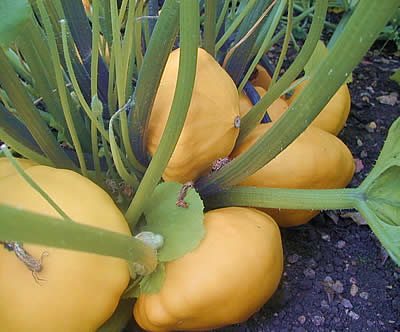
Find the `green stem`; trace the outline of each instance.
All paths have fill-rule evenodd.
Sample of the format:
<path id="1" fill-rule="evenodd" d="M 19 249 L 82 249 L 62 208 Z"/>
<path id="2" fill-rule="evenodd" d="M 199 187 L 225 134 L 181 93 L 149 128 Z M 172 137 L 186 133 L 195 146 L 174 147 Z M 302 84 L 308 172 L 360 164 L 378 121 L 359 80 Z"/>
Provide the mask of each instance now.
<path id="1" fill-rule="evenodd" d="M 287 18 L 288 16 L 288 19 L 286 27 L 285 37 L 283 43 L 281 52 L 272 78 L 270 83 L 270 87 L 272 87 L 275 83 L 276 82 L 286 55 L 287 54 L 288 46 L 290 41 L 290 37 L 292 29 L 293 23 L 293 1 L 295 0 L 289 0 Z"/>
<path id="2" fill-rule="evenodd" d="M 319 66 L 302 92 L 295 100 L 290 107 L 268 132 L 264 135 L 248 150 L 219 171 L 199 181 L 195 187 L 204 195 L 210 194 L 213 190 L 235 184 L 264 166 L 284 149 L 299 135 L 304 131 L 327 103 L 331 97 L 343 83 L 362 58 L 392 15 L 394 9 L 398 8 L 398 0 L 377 1 L 361 0 L 344 30 L 326 58 Z M 318 19 L 323 21 L 323 15 Z M 273 88 L 278 86 L 279 81 Z M 319 16 L 315 15 L 315 19 Z"/>
<path id="3" fill-rule="evenodd" d="M 315 14 L 316 12 L 315 18 L 312 23 L 308 36 L 300 52 L 293 63 L 277 83 L 275 83 L 254 107 L 242 118 L 239 136 L 236 142 L 236 146 L 240 144 L 247 135 L 259 124 L 265 113 L 265 111 L 295 79 L 300 72 L 301 72 L 311 56 L 320 37 L 323 27 L 323 23 L 328 5 L 328 0 L 319 0 L 316 5 Z"/>
<path id="4" fill-rule="evenodd" d="M 157 264 L 157 258 L 154 250 L 142 241 L 130 236 L 110 231 L 100 228 L 76 222 L 66 222 L 63 220 L 52 217 L 26 211 L 0 204 L 0 215 L 2 220 L 0 224 L 0 241 L 16 241 L 26 243 L 32 243 L 41 245 L 80 251 L 121 258 L 144 265 L 147 273 L 153 272 Z"/>
<path id="5" fill-rule="evenodd" d="M 64 79 L 59 56 L 55 37 L 53 29 L 51 25 L 50 20 L 43 2 L 43 0 L 38 0 L 37 4 L 39 8 L 43 22 L 48 39 L 51 56 L 57 83 L 58 92 L 60 97 L 61 103 L 68 128 L 71 135 L 72 141 L 78 157 L 82 174 L 87 177 L 88 175 L 86 166 L 86 162 L 84 157 L 82 149 L 72 117 L 69 103 L 67 99 L 67 92 Z"/>
<path id="6" fill-rule="evenodd" d="M 2 49 L 0 47 L 0 67 L 2 71 L 0 78 L 0 85 L 4 88 L 14 107 L 18 112 L 19 116 L 28 129 L 34 139 L 51 162 L 57 167 L 76 169 L 76 167 L 60 147 L 55 138 L 44 121 L 40 116 L 38 112 L 10 64 Z"/>
<path id="7" fill-rule="evenodd" d="M 126 217 L 131 227 L 134 227 L 142 214 L 150 193 L 151 193 L 159 182 L 177 143 L 185 121 L 191 98 L 193 89 L 196 70 L 198 45 L 200 39 L 199 30 L 199 5 L 197 0 L 186 0 L 180 3 L 180 53 L 179 68 L 176 88 L 168 120 L 158 147 L 150 163 L 135 195 L 126 213 Z"/>
<path id="8" fill-rule="evenodd" d="M 130 113 L 129 126 L 129 134 L 133 150 L 135 155 L 143 164 L 147 164 L 147 151 L 145 143 L 145 135 L 150 115 L 151 110 L 164 67 L 171 49 L 175 40 L 179 27 L 179 2 L 172 0 L 167 0 L 164 5 L 160 16 L 157 21 L 144 57 L 141 69 L 139 73 L 134 99 L 135 105 L 134 111 Z"/>
<path id="9" fill-rule="evenodd" d="M 270 188 L 248 187 L 233 187 L 229 189 L 218 193 L 205 199 L 205 205 L 211 209 L 230 206 L 245 206 L 265 208 L 294 209 L 311 209 L 315 210 L 330 209 L 346 209 L 355 208 L 359 200 L 362 199 L 363 194 L 361 190 L 357 189 L 323 189 L 319 190 L 305 189 L 290 189 Z"/>
<path id="10" fill-rule="evenodd" d="M 209 0 L 205 2 L 205 11 L 204 34 L 204 39 L 203 48 L 210 54 L 214 57 L 215 55 L 216 30 L 217 5 L 217 0 Z"/>
<path id="11" fill-rule="evenodd" d="M 245 8 L 243 10 L 235 19 L 224 34 L 217 42 L 215 48 L 215 53 L 219 52 L 218 51 L 237 28 L 256 3 L 258 1 L 256 0 L 250 0 L 247 4 Z"/>

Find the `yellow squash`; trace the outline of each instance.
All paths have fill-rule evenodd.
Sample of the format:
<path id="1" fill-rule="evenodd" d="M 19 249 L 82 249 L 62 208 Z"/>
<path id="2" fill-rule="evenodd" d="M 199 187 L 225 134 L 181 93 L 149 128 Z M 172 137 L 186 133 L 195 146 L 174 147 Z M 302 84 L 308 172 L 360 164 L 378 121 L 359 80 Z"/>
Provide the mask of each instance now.
<path id="1" fill-rule="evenodd" d="M 46 332 L 83 332 L 96 331 L 113 313 L 123 292 L 128 284 L 130 277 L 126 261 L 115 258 L 36 245 L 24 244 L 23 248 L 37 260 L 42 259 L 43 270 L 37 273 L 37 281 L 26 265 L 12 252 L 0 246 L 0 325 L 2 331 L 17 332 L 35 331 Z M 103 228 L 112 231 L 130 235 L 130 231 L 123 215 L 106 192 L 86 178 L 72 171 L 41 166 L 26 167 L 27 174 L 75 221 Z M 18 174 L 0 177 L 0 203 L 50 216 L 59 217 L 58 213 Z M 2 159 L 0 166 L 0 171 L 10 169 Z"/>
<path id="2" fill-rule="evenodd" d="M 349 90 L 347 84 L 343 84 L 339 89 L 332 97 L 328 103 L 314 120 L 311 124 L 325 130 L 326 131 L 336 135 L 342 130 L 346 122 L 350 112 L 351 106 L 351 98 Z M 309 79 L 306 79 L 294 88 L 293 94 L 290 94 L 290 97 L 284 97 L 289 105 L 289 106 L 305 87 Z M 292 83 L 292 85 L 296 84 L 300 80 L 297 80 Z"/>
<path id="3" fill-rule="evenodd" d="M 195 179 L 211 168 L 212 162 L 219 158 L 227 157 L 233 149 L 240 128 L 234 127 L 239 115 L 239 98 L 235 84 L 230 77 L 212 56 L 202 49 L 199 49 L 195 82 L 191 102 L 183 129 L 174 152 L 163 175 L 164 180 L 175 181 L 183 183 Z M 179 65 L 179 49 L 170 53 L 159 87 L 152 110 L 147 133 L 147 147 L 151 155 L 155 153 L 162 135 L 168 118 L 174 95 Z"/>
<path id="4" fill-rule="evenodd" d="M 138 324 L 147 331 L 204 331 L 244 321 L 261 308 L 274 292 L 279 284 L 283 267 L 283 257 L 281 239 L 279 228 L 271 217 L 255 209 L 236 207 L 229 207 L 210 211 L 205 214 L 205 220 L 206 234 L 197 248 L 179 259 L 166 263 L 166 280 L 160 292 L 152 295 L 140 295 L 134 307 L 134 316 Z"/>
<path id="5" fill-rule="evenodd" d="M 15 175 L 16 173 L 17 172 L 15 168 L 6 157 L 2 157 L 4 158 L 0 158 L 0 179 L 4 177 L 8 177 L 10 175 Z M 19 164 L 24 170 L 34 166 L 37 166 L 38 164 L 32 161 L 27 159 L 18 158 L 16 159 Z"/>
<path id="6" fill-rule="evenodd" d="M 261 87 L 266 90 L 268 90 L 270 85 L 271 79 L 271 77 L 267 71 L 264 67 L 260 65 L 256 65 L 256 67 L 250 79 L 251 82 L 254 86 Z"/>
<path id="7" fill-rule="evenodd" d="M 355 170 L 354 161 L 351 152 L 339 138 L 317 127 L 310 127 L 302 134 L 280 154 L 265 166 L 238 184 L 242 186 L 249 186 L 275 188 L 308 189 L 326 189 L 343 188 L 350 182 Z M 263 210 L 273 217 L 280 226 L 289 227 L 304 224 L 320 212 L 315 210 L 301 210 L 269 209 Z M 243 142 L 240 146 L 233 151 L 232 158 L 236 157 L 245 151 L 272 126 L 272 123 L 258 125 Z"/>

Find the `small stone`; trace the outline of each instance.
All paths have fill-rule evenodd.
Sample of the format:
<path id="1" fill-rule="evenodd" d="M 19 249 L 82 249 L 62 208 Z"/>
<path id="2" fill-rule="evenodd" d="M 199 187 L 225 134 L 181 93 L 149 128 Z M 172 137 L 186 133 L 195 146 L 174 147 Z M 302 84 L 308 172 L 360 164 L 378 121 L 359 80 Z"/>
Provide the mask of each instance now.
<path id="1" fill-rule="evenodd" d="M 362 158 L 366 158 L 368 155 L 367 151 L 366 150 L 362 150 L 360 153 L 360 157 Z"/>
<path id="2" fill-rule="evenodd" d="M 323 300 L 321 302 L 321 309 L 325 312 L 330 310 L 330 306 L 328 302 L 329 301 Z"/>
<path id="3" fill-rule="evenodd" d="M 366 126 L 366 130 L 370 133 L 376 132 L 375 131 L 377 127 L 376 123 L 372 121 L 373 122 L 371 122 L 367 125 Z"/>
<path id="4" fill-rule="evenodd" d="M 352 311 L 349 311 L 348 316 L 355 320 L 358 320 L 360 317 L 358 314 Z"/>
<path id="5" fill-rule="evenodd" d="M 333 279 L 329 276 L 327 276 L 326 278 L 325 276 L 324 282 L 327 283 L 333 283 Z"/>
<path id="6" fill-rule="evenodd" d="M 307 318 L 303 315 L 299 316 L 298 319 L 299 323 L 303 325 L 305 323 L 306 319 Z"/>
<path id="7" fill-rule="evenodd" d="M 359 288 L 358 287 L 356 284 L 352 284 L 350 290 L 351 297 L 352 295 L 353 297 L 357 295 L 358 293 Z"/>
<path id="8" fill-rule="evenodd" d="M 321 236 L 322 239 L 328 242 L 330 241 L 330 235 L 328 234 L 322 233 Z"/>
<path id="9" fill-rule="evenodd" d="M 336 281 L 332 286 L 332 287 L 335 291 L 335 292 L 340 294 L 343 293 L 344 289 L 344 288 L 343 284 L 339 281 Z"/>
<path id="10" fill-rule="evenodd" d="M 315 277 L 315 273 L 316 274 L 314 270 L 310 268 L 306 268 L 303 272 L 306 277 L 312 279 L 316 278 Z"/>
<path id="11" fill-rule="evenodd" d="M 344 248 L 346 244 L 346 242 L 342 240 L 341 240 L 337 242 L 336 247 L 340 249 Z"/>
<path id="12" fill-rule="evenodd" d="M 307 263 L 306 265 L 311 268 L 316 268 L 318 265 L 314 258 L 311 258 Z"/>
<path id="13" fill-rule="evenodd" d="M 324 324 L 325 320 L 326 319 L 322 316 L 313 316 L 312 319 L 313 324 L 317 326 L 320 326 Z"/>
<path id="14" fill-rule="evenodd" d="M 300 256 L 296 254 L 292 254 L 294 255 L 291 255 L 287 257 L 287 261 L 291 264 L 293 264 L 297 262 L 300 258 Z"/>
<path id="15" fill-rule="evenodd" d="M 344 307 L 348 309 L 352 309 L 353 307 L 353 306 L 349 300 L 344 298 L 341 301 L 341 303 Z"/>
<path id="16" fill-rule="evenodd" d="M 352 277 L 350 277 L 349 281 L 351 282 L 349 283 L 356 284 L 357 282 L 356 278 Z"/>
<path id="17" fill-rule="evenodd" d="M 366 292 L 361 292 L 359 295 L 362 299 L 367 300 L 369 296 L 370 295 Z"/>
<path id="18" fill-rule="evenodd" d="M 357 138 L 357 146 L 361 147 L 362 145 L 363 147 L 363 143 L 361 139 Z"/>

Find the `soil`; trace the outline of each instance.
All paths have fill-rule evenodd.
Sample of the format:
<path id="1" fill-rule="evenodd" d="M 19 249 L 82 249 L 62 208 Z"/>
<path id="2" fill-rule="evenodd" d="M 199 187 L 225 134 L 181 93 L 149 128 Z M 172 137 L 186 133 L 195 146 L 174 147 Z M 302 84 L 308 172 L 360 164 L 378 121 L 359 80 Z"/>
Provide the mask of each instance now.
<path id="1" fill-rule="evenodd" d="M 267 304 L 246 322 L 219 329 L 213 332 L 276 332 L 291 331 L 295 332 L 370 331 L 400 331 L 400 269 L 388 256 L 373 233 L 355 211 L 330 211 L 321 213 L 306 225 L 290 229 L 281 229 L 285 253 L 284 272 L 279 288 Z M 400 86 L 389 78 L 400 65 L 399 54 L 389 48 L 380 50 L 380 45 L 374 45 L 353 73 L 353 81 L 349 85 L 352 97 L 352 110 L 346 125 L 339 136 L 349 147 L 357 163 L 357 171 L 349 187 L 357 187 L 371 170 L 387 135 L 388 130 L 393 121 L 400 116 Z"/>

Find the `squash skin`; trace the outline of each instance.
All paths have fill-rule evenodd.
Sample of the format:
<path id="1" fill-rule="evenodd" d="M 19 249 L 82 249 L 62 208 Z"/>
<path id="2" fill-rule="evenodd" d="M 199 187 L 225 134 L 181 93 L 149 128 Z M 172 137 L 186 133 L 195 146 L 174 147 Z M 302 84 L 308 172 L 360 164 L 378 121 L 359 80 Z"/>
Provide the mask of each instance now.
<path id="1" fill-rule="evenodd" d="M 271 120 L 274 121 L 278 120 L 279 118 L 289 107 L 286 101 L 282 98 L 278 98 L 267 108 L 267 112 Z M 240 111 L 240 116 L 243 117 L 250 111 L 253 106 L 250 100 L 244 92 L 241 92 L 239 99 Z M 265 95 L 266 91 L 265 89 L 259 86 L 255 86 L 255 89 L 259 94 L 261 98 Z"/>
<path id="2" fill-rule="evenodd" d="M 11 163 L 8 158 L 0 158 L 0 179 L 4 177 L 7 177 L 11 175 L 15 175 L 17 172 L 15 168 Z M 21 167 L 25 170 L 34 166 L 35 166 L 39 165 L 33 161 L 26 159 L 19 158 L 15 158 Z"/>
<path id="3" fill-rule="evenodd" d="M 16 332 L 34 331 L 49 332 L 57 331 L 64 332 L 76 331 L 81 332 L 96 331 L 113 313 L 123 292 L 127 287 L 130 277 L 126 261 L 116 258 L 55 248 L 49 248 L 37 245 L 24 244 L 25 250 L 38 260 L 45 250 L 49 254 L 43 258 L 43 269 L 37 276 L 48 281 L 35 281 L 30 270 L 13 253 L 0 247 L 0 291 L 2 298 L 0 305 L 0 325 L 5 331 Z M 124 234 L 131 235 L 130 230 L 122 214 L 107 193 L 88 179 L 72 171 L 41 166 L 35 166 L 24 170 L 73 220 Z M 0 202 L 50 216 L 59 217 L 58 213 L 18 174 L 0 178 Z"/>
<path id="4" fill-rule="evenodd" d="M 343 84 L 339 89 L 332 97 L 328 103 L 310 125 L 316 126 L 326 131 L 336 135 L 342 130 L 346 122 L 350 112 L 351 106 L 351 98 L 349 90 L 347 84 Z M 288 98 L 284 96 L 283 98 L 286 100 L 289 106 L 305 87 L 309 80 L 307 79 L 294 88 L 294 93 Z M 292 85 L 296 84 L 300 80 L 297 80 L 292 83 Z"/>
<path id="5" fill-rule="evenodd" d="M 258 64 L 257 64 L 255 70 L 256 68 L 255 74 L 253 78 L 251 78 L 251 83 L 256 87 L 262 87 L 264 90 L 268 90 L 272 79 L 268 72 L 267 71 L 264 67 Z"/>
<path id="6" fill-rule="evenodd" d="M 166 280 L 160 292 L 152 295 L 140 295 L 134 307 L 134 316 L 138 324 L 147 331 L 204 331 L 244 321 L 261 308 L 264 303 L 270 298 L 278 286 L 283 271 L 283 253 L 279 228 L 272 218 L 262 212 L 255 209 L 239 207 L 230 207 L 213 210 L 205 213 L 205 219 L 206 235 L 196 249 L 180 258 L 166 264 Z"/>
<path id="7" fill-rule="evenodd" d="M 192 97 L 183 129 L 174 151 L 163 175 L 163 179 L 167 181 L 175 181 L 183 183 L 197 178 L 202 174 L 210 170 L 212 162 L 217 159 L 227 157 L 233 148 L 240 129 L 234 126 L 235 119 L 239 116 L 239 98 L 235 84 L 230 77 L 211 55 L 202 49 L 198 49 L 198 57 L 195 83 Z M 179 65 L 179 58 L 180 50 L 178 49 L 170 53 L 153 106 L 148 126 L 146 143 L 150 154 L 154 155 L 163 133 L 168 118 L 174 95 Z"/>
<path id="8" fill-rule="evenodd" d="M 337 137 L 317 127 L 310 127 L 305 131 L 281 153 L 262 168 L 238 184 L 240 186 L 247 186 L 295 189 L 328 189 L 343 188 L 350 182 L 355 170 L 354 160 L 350 151 L 344 143 Z M 304 224 L 318 214 L 319 210 L 306 210 L 259 208 L 268 213 L 282 227 L 290 227 Z M 233 152 L 231 157 L 236 157 L 245 151 L 272 126 L 272 123 L 258 125 Z"/>

